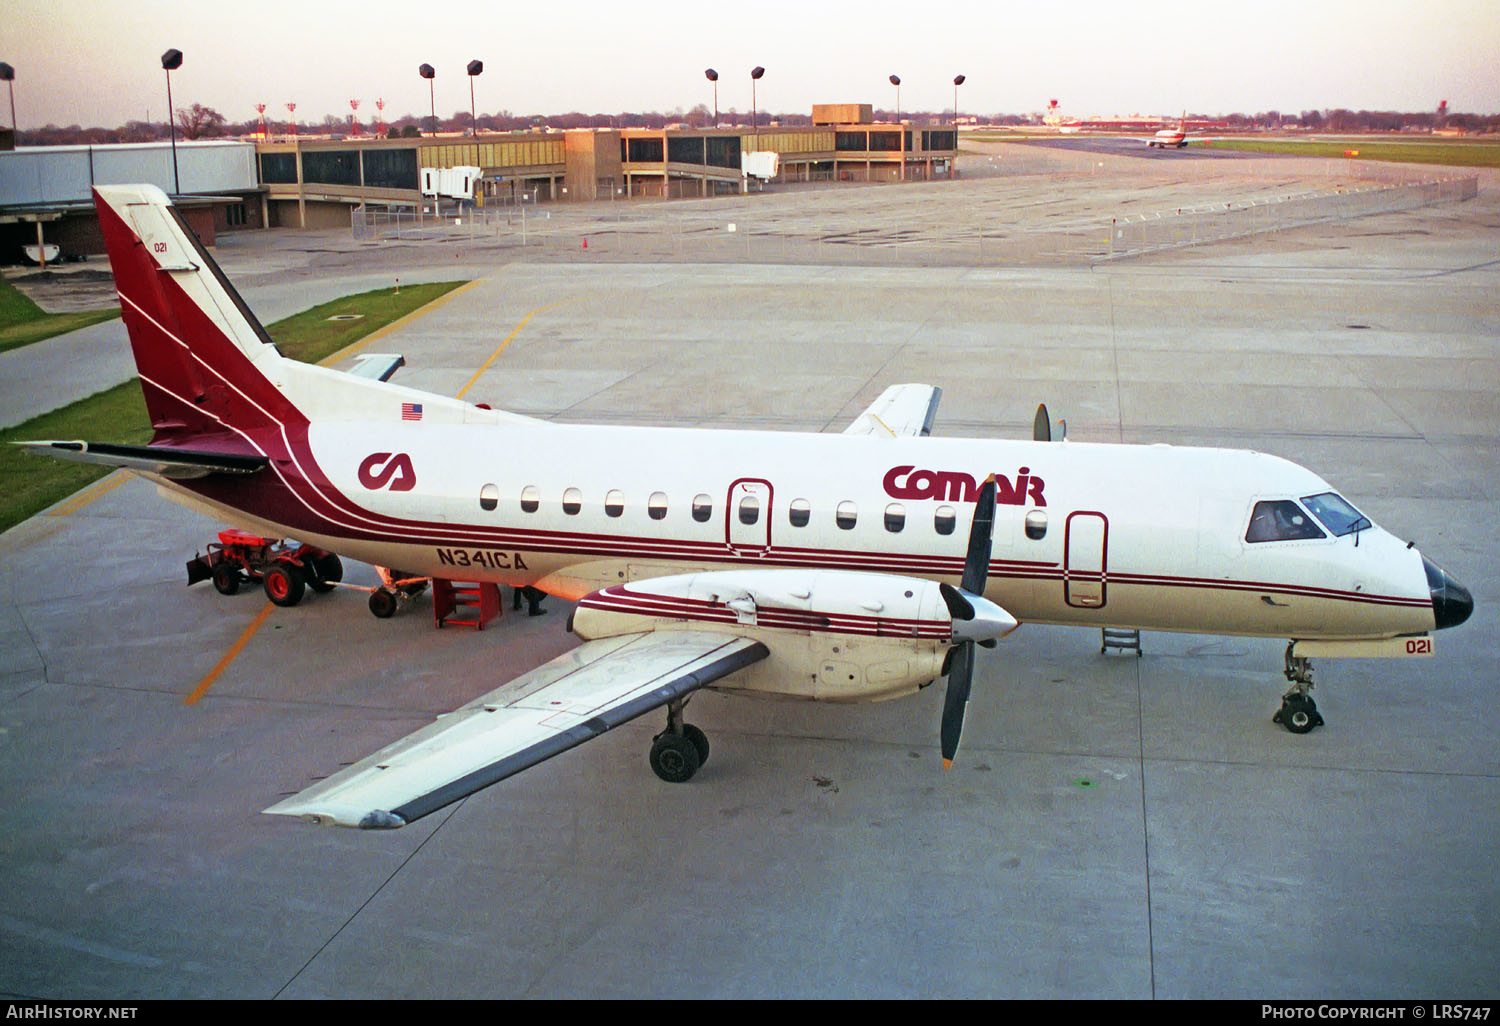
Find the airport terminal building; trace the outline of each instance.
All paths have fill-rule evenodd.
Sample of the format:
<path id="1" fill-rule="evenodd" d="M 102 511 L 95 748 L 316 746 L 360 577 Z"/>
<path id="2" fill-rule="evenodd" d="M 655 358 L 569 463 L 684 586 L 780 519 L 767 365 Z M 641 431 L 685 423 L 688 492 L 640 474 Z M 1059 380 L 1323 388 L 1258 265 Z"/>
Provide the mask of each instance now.
<path id="1" fill-rule="evenodd" d="M 921 181 L 953 177 L 958 138 L 953 126 L 874 122 L 871 104 L 815 105 L 811 125 L 708 128 L 685 127 L 555 130 L 393 139 L 361 138 L 192 143 L 135 145 L 35 147 L 0 152 L 0 246 L 9 260 L 13 249 L 42 240 L 61 245 L 66 256 L 101 252 L 88 189 L 94 184 L 152 181 L 195 212 L 189 222 L 210 246 L 217 232 L 266 227 L 347 228 L 357 207 L 415 208 L 423 202 L 423 169 L 479 168 L 472 201 L 493 204 L 706 197 L 743 191 L 752 184 Z"/>

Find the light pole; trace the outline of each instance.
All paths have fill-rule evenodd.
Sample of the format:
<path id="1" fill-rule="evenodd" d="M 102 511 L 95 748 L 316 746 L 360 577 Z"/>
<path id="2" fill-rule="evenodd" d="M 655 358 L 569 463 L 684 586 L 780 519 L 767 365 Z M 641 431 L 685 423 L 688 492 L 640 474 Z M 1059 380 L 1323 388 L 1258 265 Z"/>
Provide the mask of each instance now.
<path id="1" fill-rule="evenodd" d="M 705 77 L 713 84 L 714 102 L 714 127 L 718 128 L 717 84 L 719 76 L 716 70 L 712 68 L 705 69 Z"/>
<path id="2" fill-rule="evenodd" d="M 431 114 L 429 122 L 429 134 L 436 135 L 435 100 L 434 87 L 435 69 L 429 64 L 425 63 L 419 66 L 419 76 L 429 81 L 430 101 L 430 108 Z"/>
<path id="3" fill-rule="evenodd" d="M 966 79 L 966 75 L 960 74 L 953 79 L 954 89 L 954 110 L 952 123 L 956 130 L 956 121 L 958 114 L 958 87 L 964 83 Z M 956 145 L 956 136 L 955 138 L 955 147 Z"/>
<path id="4" fill-rule="evenodd" d="M 298 135 L 294 115 L 297 104 L 294 102 L 287 102 L 285 106 L 289 114 L 289 121 L 288 128 L 289 138 L 294 138 Z"/>
<path id="5" fill-rule="evenodd" d="M 898 149 L 901 153 L 898 168 L 898 181 L 904 181 L 905 158 L 904 147 L 904 134 L 901 130 L 900 109 L 900 90 L 901 80 L 898 75 L 893 74 L 889 76 L 889 80 L 896 89 L 896 104 L 895 123 L 897 127 Z"/>
<path id="6" fill-rule="evenodd" d="M 477 139 L 477 122 L 474 93 L 474 79 L 483 72 L 483 63 L 478 60 L 473 60 L 468 63 L 466 70 L 469 77 L 471 96 L 471 135 Z"/>
<path id="7" fill-rule="evenodd" d="M 264 114 L 266 107 L 266 103 L 257 103 L 254 105 L 258 114 L 259 130 L 262 141 L 270 141 L 267 132 L 267 128 Z"/>
<path id="8" fill-rule="evenodd" d="M 350 99 L 349 102 L 351 108 L 350 123 L 350 137 L 356 137 L 360 134 L 361 127 L 357 119 L 357 111 L 361 101 L 358 99 Z"/>
<path id="9" fill-rule="evenodd" d="M 756 98 L 756 84 L 760 78 L 764 75 L 765 71 L 764 67 L 757 66 L 751 70 L 750 75 L 752 82 L 752 116 L 754 133 L 758 136 L 758 110 Z"/>
<path id="10" fill-rule="evenodd" d="M 6 62 L 0 62 L 0 81 L 5 81 L 8 87 L 10 102 L 10 107 L 13 135 L 16 129 L 16 121 L 13 90 L 14 68 Z"/>
<path id="11" fill-rule="evenodd" d="M 169 126 L 171 140 L 174 176 L 174 195 L 180 194 L 180 186 L 177 157 L 175 146 L 175 116 L 173 110 L 170 83 L 170 72 L 181 67 L 183 56 L 182 52 L 176 49 L 169 49 L 161 56 L 161 65 L 166 74 L 167 82 Z"/>

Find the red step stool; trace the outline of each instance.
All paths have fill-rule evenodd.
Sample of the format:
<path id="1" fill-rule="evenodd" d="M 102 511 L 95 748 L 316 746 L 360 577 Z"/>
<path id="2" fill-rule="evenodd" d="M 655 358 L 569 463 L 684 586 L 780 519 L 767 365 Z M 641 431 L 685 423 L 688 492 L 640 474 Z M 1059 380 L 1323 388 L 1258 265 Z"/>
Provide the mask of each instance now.
<path id="1" fill-rule="evenodd" d="M 493 583 L 472 583 L 432 578 L 434 625 L 439 628 L 449 625 L 468 626 L 481 630 L 487 622 L 502 615 L 500 585 Z"/>

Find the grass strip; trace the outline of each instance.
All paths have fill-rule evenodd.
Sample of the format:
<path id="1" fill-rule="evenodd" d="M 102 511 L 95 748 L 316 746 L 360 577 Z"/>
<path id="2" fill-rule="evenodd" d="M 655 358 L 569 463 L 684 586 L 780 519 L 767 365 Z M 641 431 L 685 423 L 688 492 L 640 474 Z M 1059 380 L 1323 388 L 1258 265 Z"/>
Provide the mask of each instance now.
<path id="1" fill-rule="evenodd" d="M 0 277 L 0 353 L 120 316 L 118 306 L 109 309 L 55 314 L 46 313 L 8 281 Z"/>
<path id="2" fill-rule="evenodd" d="M 1194 140 L 1192 146 L 1312 157 L 1341 158 L 1349 152 L 1358 152 L 1354 159 L 1460 167 L 1500 167 L 1500 143 L 1455 140 L 1443 142 L 1365 139 L 1351 139 L 1339 140 L 1286 140 L 1218 139 L 1201 142 Z"/>
<path id="3" fill-rule="evenodd" d="M 36 457 L 10 444 L 16 441 L 45 439 L 105 441 L 121 444 L 147 444 L 153 435 L 139 385 L 135 378 L 0 432 L 0 533 L 112 472 L 111 468 Z M 403 287 L 398 296 L 392 288 L 339 298 L 267 326 L 267 332 L 286 356 L 313 364 L 465 283 L 456 281 Z M 329 317 L 359 315 L 350 320 L 329 320 Z"/>

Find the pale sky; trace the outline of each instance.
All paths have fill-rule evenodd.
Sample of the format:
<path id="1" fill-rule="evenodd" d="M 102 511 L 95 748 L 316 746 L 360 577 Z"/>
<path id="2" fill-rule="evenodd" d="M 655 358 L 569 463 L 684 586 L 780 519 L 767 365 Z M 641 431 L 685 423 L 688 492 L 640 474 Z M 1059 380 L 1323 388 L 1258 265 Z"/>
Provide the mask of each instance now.
<path id="1" fill-rule="evenodd" d="M 1500 0 L 1262 0 L 1236 5 L 1204 0 L 907 0 L 778 0 L 621 3 L 571 0 L 560 3 L 262 0 L 220 5 L 174 0 L 0 0 L 0 59 L 14 66 L 16 115 L 21 130 L 49 124 L 116 127 L 128 119 L 162 119 L 166 103 L 162 51 L 179 48 L 186 58 L 171 80 L 175 107 L 202 102 L 235 121 L 253 118 L 256 101 L 284 119 L 286 102 L 295 101 L 301 121 L 348 114 L 351 97 L 368 123 L 377 96 L 385 98 L 387 117 L 428 112 L 427 83 L 416 75 L 421 62 L 436 66 L 436 110 L 445 116 L 470 107 L 466 63 L 479 58 L 486 68 L 475 82 L 479 113 L 670 111 L 714 102 L 704 68 L 718 69 L 720 110 L 751 108 L 750 67 L 766 66 L 756 91 L 760 110 L 807 112 L 820 101 L 896 106 L 889 74 L 901 76 L 901 110 L 950 110 L 955 74 L 966 74 L 959 110 L 984 114 L 1037 112 L 1055 97 L 1070 115 L 1296 112 L 1307 109 L 1431 110 L 1444 98 L 1453 112 L 1500 112 Z M 0 124 L 10 119 L 0 90 Z"/>

